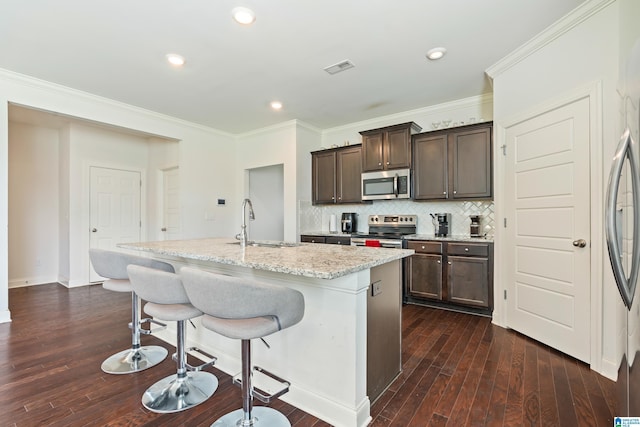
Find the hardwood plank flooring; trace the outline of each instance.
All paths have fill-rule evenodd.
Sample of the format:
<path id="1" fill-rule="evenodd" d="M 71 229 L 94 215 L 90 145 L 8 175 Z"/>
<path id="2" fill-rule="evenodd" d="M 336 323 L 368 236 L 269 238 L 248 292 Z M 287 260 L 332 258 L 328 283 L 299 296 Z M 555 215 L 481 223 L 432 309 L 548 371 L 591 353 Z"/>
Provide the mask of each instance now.
<path id="1" fill-rule="evenodd" d="M 494 326 L 487 318 L 417 306 L 403 306 L 403 372 L 371 408 L 372 426 L 610 426 L 616 410 L 614 383 L 593 372 L 584 364 L 517 333 Z M 229 376 L 214 368 L 209 368 L 219 379 L 219 388 L 210 400 L 192 409 L 176 414 L 157 414 L 147 411 L 140 403 L 141 395 L 149 385 L 175 371 L 175 364 L 169 358 L 154 368 L 132 375 L 107 375 L 100 370 L 101 361 L 109 355 L 130 345 L 129 329 L 130 299 L 128 295 L 103 290 L 100 285 L 69 289 L 57 283 L 9 290 L 9 303 L 13 321 L 0 326 L 0 427 L 69 426 L 208 426 L 221 415 L 241 405 L 240 389 L 233 385 Z M 271 406 L 283 412 L 295 427 L 325 427 L 329 424 L 278 399 Z M 142 336 L 143 345 L 162 345 L 172 353 L 175 349 L 152 336 Z"/>

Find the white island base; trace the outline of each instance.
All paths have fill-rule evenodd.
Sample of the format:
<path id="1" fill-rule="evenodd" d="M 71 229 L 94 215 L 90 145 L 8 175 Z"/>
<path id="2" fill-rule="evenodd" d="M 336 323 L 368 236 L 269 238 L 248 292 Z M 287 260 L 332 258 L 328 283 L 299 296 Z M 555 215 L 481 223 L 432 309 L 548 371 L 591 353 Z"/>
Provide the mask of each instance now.
<path id="1" fill-rule="evenodd" d="M 140 249 L 154 252 L 154 258 L 163 259 L 172 263 L 177 269 L 186 265 L 209 271 L 241 277 L 249 277 L 299 290 L 305 297 L 305 315 L 299 324 L 266 337 L 270 349 L 257 339 L 252 342 L 252 363 L 292 383 L 289 392 L 280 397 L 284 401 L 336 427 L 364 427 L 370 423 L 370 401 L 367 395 L 367 305 L 372 274 L 392 278 L 380 289 L 390 297 L 393 305 L 397 303 L 397 317 L 399 329 L 401 258 L 412 252 L 389 249 L 383 252 L 394 251 L 393 259 L 375 266 L 328 279 L 276 272 L 219 262 L 174 256 L 136 244 L 120 245 L 128 249 Z M 234 376 L 241 371 L 240 341 L 223 337 L 201 326 L 199 317 L 193 321 L 197 328 L 187 327 L 187 346 L 199 348 L 217 357 L 216 368 Z M 155 335 L 175 346 L 175 324 Z M 397 353 L 398 373 L 400 368 L 400 344 L 398 335 L 397 348 L 387 348 L 388 352 Z M 369 249 L 378 253 L 382 257 L 381 249 Z M 300 254 L 299 247 L 295 253 Z"/>

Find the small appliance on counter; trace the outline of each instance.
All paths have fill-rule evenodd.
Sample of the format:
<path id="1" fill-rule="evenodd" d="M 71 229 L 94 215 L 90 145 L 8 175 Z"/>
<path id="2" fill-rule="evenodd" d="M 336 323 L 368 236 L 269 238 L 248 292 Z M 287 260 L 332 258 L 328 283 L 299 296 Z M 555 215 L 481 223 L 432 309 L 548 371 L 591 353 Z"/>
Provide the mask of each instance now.
<path id="1" fill-rule="evenodd" d="M 470 237 L 483 237 L 482 227 L 481 229 L 482 216 L 480 215 L 470 215 L 471 224 L 470 225 Z"/>
<path id="2" fill-rule="evenodd" d="M 451 222 L 451 213 L 437 213 L 435 214 L 431 214 L 432 220 L 434 227 L 434 233 L 436 237 L 447 237 L 449 233 L 449 226 Z"/>
<path id="3" fill-rule="evenodd" d="M 332 233 L 337 233 L 337 221 L 335 213 L 330 215 L 329 228 L 329 232 Z"/>
<path id="4" fill-rule="evenodd" d="M 357 213 L 343 213 L 341 219 L 341 229 L 342 233 L 353 233 L 357 231 Z"/>

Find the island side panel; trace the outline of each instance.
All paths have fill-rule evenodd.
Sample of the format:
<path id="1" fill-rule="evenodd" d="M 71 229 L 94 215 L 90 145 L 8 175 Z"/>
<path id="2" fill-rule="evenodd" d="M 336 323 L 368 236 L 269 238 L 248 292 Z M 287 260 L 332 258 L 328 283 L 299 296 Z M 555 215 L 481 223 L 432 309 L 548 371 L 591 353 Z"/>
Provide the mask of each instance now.
<path id="1" fill-rule="evenodd" d="M 371 268 L 371 285 L 368 291 L 367 324 L 368 331 L 367 354 L 367 393 L 372 405 L 400 374 L 402 369 L 401 352 L 401 305 L 402 293 L 401 288 L 402 278 L 401 261 L 397 260 Z"/>
<path id="2" fill-rule="evenodd" d="M 158 256 L 172 263 L 177 268 L 187 265 L 205 270 L 236 276 L 253 278 L 299 290 L 305 297 L 305 314 L 303 320 L 295 326 L 266 337 L 271 349 L 267 349 L 259 340 L 253 340 L 253 363 L 291 382 L 291 389 L 281 399 L 335 426 L 364 427 L 371 421 L 369 399 L 367 395 L 367 298 L 370 281 L 370 273 L 368 269 L 331 280 L 317 279 L 214 263 Z M 216 368 L 235 376 L 240 370 L 240 342 L 223 337 L 200 326 L 200 319 L 196 319 L 196 329 L 189 327 L 187 334 L 188 344 L 205 350 L 218 358 Z M 162 339 L 174 344 L 175 334 L 173 325 L 170 329 L 157 335 Z"/>

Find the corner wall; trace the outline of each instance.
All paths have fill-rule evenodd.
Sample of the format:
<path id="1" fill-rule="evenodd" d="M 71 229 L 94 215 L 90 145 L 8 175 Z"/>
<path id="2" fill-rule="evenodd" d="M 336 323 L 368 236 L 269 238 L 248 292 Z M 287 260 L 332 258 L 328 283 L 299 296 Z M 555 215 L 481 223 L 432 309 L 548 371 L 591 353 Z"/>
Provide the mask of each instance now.
<path id="1" fill-rule="evenodd" d="M 592 266 L 592 289 L 601 289 L 601 293 L 592 295 L 592 344 L 597 347 L 591 361 L 593 369 L 613 379 L 617 373 L 618 344 L 616 340 L 618 295 L 608 264 L 607 252 L 603 235 L 603 204 L 606 179 L 617 140 L 617 115 L 616 87 L 618 55 L 618 8 L 616 2 L 601 0 L 587 2 L 541 35 L 489 69 L 487 73 L 493 77 L 494 96 L 495 158 L 499 158 L 498 148 L 504 143 L 502 130 L 512 120 L 575 91 L 599 85 L 602 89 L 601 97 L 593 103 L 599 111 L 592 111 L 592 117 L 602 117 L 602 123 L 591 123 L 596 131 L 591 135 L 597 151 L 591 153 L 591 165 L 596 165 L 591 171 L 592 209 L 590 213 L 592 224 L 591 228 Z M 498 162 L 495 170 L 496 180 L 496 221 L 504 217 L 502 190 L 500 183 L 504 181 L 504 166 Z M 496 299 L 494 306 L 494 322 L 505 325 L 506 307 L 503 299 Z M 505 271 L 496 267 L 494 295 L 503 295 Z M 499 267 L 500 254 L 513 249 L 503 247 L 501 231 L 499 227 L 496 231 L 496 259 Z"/>

